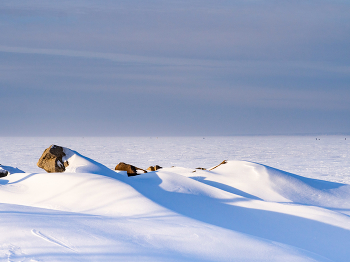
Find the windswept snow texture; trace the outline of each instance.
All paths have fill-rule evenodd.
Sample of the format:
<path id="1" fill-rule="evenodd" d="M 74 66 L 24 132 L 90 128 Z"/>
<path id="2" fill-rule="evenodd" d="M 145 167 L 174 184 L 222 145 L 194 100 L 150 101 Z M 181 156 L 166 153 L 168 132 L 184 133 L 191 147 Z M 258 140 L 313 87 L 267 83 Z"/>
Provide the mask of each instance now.
<path id="1" fill-rule="evenodd" d="M 232 160 L 209 171 L 185 167 L 168 167 L 134 177 L 127 177 L 123 171 L 115 171 L 98 162 L 65 147 L 66 159 L 70 164 L 64 173 L 15 173 L 0 179 L 0 261 L 190 261 L 348 261 L 350 256 L 350 185 L 300 176 L 261 164 L 247 161 Z"/>

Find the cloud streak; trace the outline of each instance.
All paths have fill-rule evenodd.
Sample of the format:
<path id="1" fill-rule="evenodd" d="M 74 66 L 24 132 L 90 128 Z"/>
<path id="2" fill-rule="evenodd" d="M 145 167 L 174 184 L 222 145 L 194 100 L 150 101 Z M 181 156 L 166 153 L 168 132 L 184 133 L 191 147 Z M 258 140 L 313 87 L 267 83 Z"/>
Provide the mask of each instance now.
<path id="1" fill-rule="evenodd" d="M 0 52 L 23 54 L 50 55 L 53 56 L 63 56 L 79 58 L 96 59 L 104 59 L 120 63 L 130 63 L 159 66 L 193 66 L 210 67 L 243 68 L 247 68 L 264 69 L 263 73 L 265 74 L 270 67 L 272 69 L 270 73 L 273 72 L 279 73 L 278 68 L 292 69 L 313 70 L 329 72 L 349 74 L 350 72 L 350 66 L 344 65 L 333 64 L 322 62 L 296 61 L 272 61 L 256 60 L 258 61 L 250 60 L 234 60 L 198 59 L 180 58 L 163 57 L 141 56 L 124 54 L 92 52 L 73 50 L 48 49 L 40 48 L 16 47 L 6 46 L 0 46 Z"/>

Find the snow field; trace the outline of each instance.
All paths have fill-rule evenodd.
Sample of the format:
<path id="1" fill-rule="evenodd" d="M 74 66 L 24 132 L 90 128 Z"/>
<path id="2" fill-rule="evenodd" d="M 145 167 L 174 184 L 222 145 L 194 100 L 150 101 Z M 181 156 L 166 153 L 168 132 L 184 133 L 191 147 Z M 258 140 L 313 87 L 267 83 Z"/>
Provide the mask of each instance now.
<path id="1" fill-rule="evenodd" d="M 210 171 L 183 167 L 166 167 L 157 171 L 128 178 L 124 172 L 116 172 L 98 162 L 69 149 L 65 149 L 69 166 L 65 173 L 15 173 L 0 179 L 0 233 L 0 261 L 7 261 L 347 261 L 350 256 L 350 188 L 347 184 L 303 177 L 264 165 L 246 161 L 231 160 Z"/>

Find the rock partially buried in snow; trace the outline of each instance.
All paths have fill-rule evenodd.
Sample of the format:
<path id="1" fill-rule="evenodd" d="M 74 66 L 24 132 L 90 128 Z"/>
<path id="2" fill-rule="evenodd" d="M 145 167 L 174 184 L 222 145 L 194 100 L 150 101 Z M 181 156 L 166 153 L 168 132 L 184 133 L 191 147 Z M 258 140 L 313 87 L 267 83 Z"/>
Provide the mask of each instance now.
<path id="1" fill-rule="evenodd" d="M 154 165 L 156 166 L 151 166 L 146 169 L 149 171 L 155 171 L 160 169 L 163 168 L 158 165 Z"/>
<path id="2" fill-rule="evenodd" d="M 140 174 L 136 171 L 143 171 L 143 173 L 147 173 L 147 171 L 136 167 L 132 165 L 124 163 L 125 162 L 120 162 L 115 168 L 115 170 L 122 171 L 127 171 L 128 176 L 135 176 Z"/>
<path id="3" fill-rule="evenodd" d="M 9 173 L 9 172 L 1 167 L 1 163 L 0 166 L 0 177 L 6 177 Z"/>
<path id="4" fill-rule="evenodd" d="M 51 145 L 50 147 L 46 149 L 40 158 L 37 164 L 37 166 L 43 169 L 49 173 L 58 172 L 64 172 L 66 167 L 69 165 L 68 161 L 64 161 L 61 159 L 67 155 L 64 152 L 64 148 L 56 145 Z"/>
<path id="5" fill-rule="evenodd" d="M 151 166 L 147 168 L 147 171 L 156 171 L 154 166 Z"/>

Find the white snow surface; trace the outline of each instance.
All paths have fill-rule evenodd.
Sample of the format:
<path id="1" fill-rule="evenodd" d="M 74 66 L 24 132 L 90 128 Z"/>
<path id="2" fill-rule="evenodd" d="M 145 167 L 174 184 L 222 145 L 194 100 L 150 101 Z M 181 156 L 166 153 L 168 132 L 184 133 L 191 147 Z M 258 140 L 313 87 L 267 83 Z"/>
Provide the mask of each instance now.
<path id="1" fill-rule="evenodd" d="M 288 172 L 261 163 L 234 159 L 211 170 L 201 170 L 186 166 L 166 166 L 162 169 L 128 178 L 123 171 L 114 171 L 110 168 L 73 150 L 64 148 L 69 165 L 64 173 L 29 172 L 30 166 L 21 165 L 19 171 L 23 170 L 28 173 L 13 173 L 0 179 L 0 261 L 348 261 L 350 254 L 350 185 L 339 180 L 347 181 L 346 170 L 338 171 L 337 182 L 322 180 L 313 173 L 308 177 L 291 173 L 292 165 L 287 166 Z M 186 159 L 191 163 L 198 164 L 194 158 L 199 157 L 205 160 L 205 150 L 201 150 L 204 156 L 197 155 Z M 4 157 L 0 161 L 9 168 L 13 163 Z M 338 150 L 338 154 L 348 155 L 348 151 Z M 12 139 L 6 138 L 0 141 L 3 145 Z M 34 161 L 38 160 L 48 143 Z M 211 165 L 219 164 L 223 159 Z"/>

